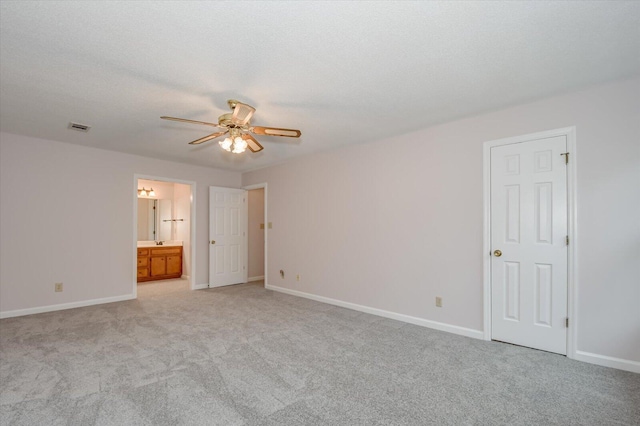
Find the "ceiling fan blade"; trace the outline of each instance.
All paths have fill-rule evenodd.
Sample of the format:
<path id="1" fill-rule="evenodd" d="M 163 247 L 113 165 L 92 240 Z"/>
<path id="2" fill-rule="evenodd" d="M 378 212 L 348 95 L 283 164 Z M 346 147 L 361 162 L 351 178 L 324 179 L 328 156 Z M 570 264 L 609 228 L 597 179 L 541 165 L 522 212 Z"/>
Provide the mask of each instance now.
<path id="1" fill-rule="evenodd" d="M 228 129 L 227 131 L 217 132 L 209 135 L 193 141 L 188 144 L 197 145 L 207 141 L 214 139 L 228 133 Z"/>
<path id="2" fill-rule="evenodd" d="M 249 149 L 253 152 L 258 152 L 264 149 L 262 145 L 252 136 L 248 134 L 242 134 L 242 139 L 243 139 L 247 142 L 248 146 Z"/>
<path id="3" fill-rule="evenodd" d="M 256 109 L 249 105 L 239 102 L 237 102 L 235 107 L 233 111 L 232 120 L 231 118 L 232 123 L 238 126 L 242 126 L 248 123 Z"/>
<path id="4" fill-rule="evenodd" d="M 180 118 L 165 116 L 161 116 L 160 118 L 162 119 L 181 122 L 196 124 L 206 125 L 216 127 L 222 127 L 217 124 L 207 122 L 192 120 Z"/>
<path id="5" fill-rule="evenodd" d="M 250 128 L 250 131 L 255 134 L 262 135 L 276 136 L 291 137 L 296 137 L 296 138 L 301 136 L 301 130 L 290 129 L 276 128 L 267 127 L 255 126 Z"/>

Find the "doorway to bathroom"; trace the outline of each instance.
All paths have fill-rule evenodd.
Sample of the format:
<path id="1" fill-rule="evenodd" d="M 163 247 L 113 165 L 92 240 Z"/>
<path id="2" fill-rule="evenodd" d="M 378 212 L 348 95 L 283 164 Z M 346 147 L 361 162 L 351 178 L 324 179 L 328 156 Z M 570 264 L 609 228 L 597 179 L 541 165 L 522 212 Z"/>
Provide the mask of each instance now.
<path id="1" fill-rule="evenodd" d="M 267 233 L 269 226 L 267 219 L 267 183 L 253 185 L 244 187 L 247 192 L 248 205 L 247 236 L 248 247 L 247 248 L 247 262 L 248 276 L 247 281 L 263 286 L 267 284 Z"/>
<path id="2" fill-rule="evenodd" d="M 193 290 L 195 285 L 195 182 L 147 175 L 134 175 L 134 229 L 133 234 L 135 267 L 133 273 L 133 293 L 138 296 L 138 285 L 150 285 L 170 282 L 183 283 Z"/>

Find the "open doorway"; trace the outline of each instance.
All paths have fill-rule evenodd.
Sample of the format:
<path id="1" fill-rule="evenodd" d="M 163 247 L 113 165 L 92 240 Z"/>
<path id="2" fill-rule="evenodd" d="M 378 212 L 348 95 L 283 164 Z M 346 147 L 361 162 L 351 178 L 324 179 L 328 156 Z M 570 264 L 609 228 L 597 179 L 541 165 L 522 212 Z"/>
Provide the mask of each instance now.
<path id="1" fill-rule="evenodd" d="M 266 183 L 262 184 L 254 185 L 245 188 L 248 192 L 248 240 L 247 256 L 248 262 L 248 276 L 247 281 L 256 283 L 256 285 L 266 285 L 266 279 L 267 233 L 268 227 L 266 201 Z"/>
<path id="2" fill-rule="evenodd" d="M 179 285 L 194 289 L 195 271 L 195 182 L 152 176 L 135 175 L 134 225 L 135 261 L 133 287 L 136 298 L 138 294 L 138 285 L 174 282 Z"/>

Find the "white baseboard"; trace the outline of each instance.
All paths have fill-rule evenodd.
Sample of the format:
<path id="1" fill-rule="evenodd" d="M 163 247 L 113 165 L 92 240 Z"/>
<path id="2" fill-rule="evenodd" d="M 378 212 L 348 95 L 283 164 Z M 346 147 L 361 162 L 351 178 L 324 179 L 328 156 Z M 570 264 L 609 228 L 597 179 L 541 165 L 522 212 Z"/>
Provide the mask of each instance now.
<path id="1" fill-rule="evenodd" d="M 137 297 L 132 294 L 127 295 L 96 299 L 60 304 L 31 308 L 0 312 L 0 319 L 14 317 L 23 316 L 42 313 L 76 308 L 109 303 L 135 299 Z"/>
<path id="2" fill-rule="evenodd" d="M 209 284 L 207 283 L 203 283 L 205 284 L 195 284 L 193 288 L 194 290 L 205 289 L 209 288 Z"/>
<path id="3" fill-rule="evenodd" d="M 249 277 L 247 280 L 247 282 L 250 282 L 262 280 L 264 279 L 264 275 L 260 275 L 262 276 Z"/>
<path id="4" fill-rule="evenodd" d="M 342 307 L 379 316 L 434 329 L 464 336 L 484 340 L 484 335 L 483 331 L 475 330 L 401 314 L 365 306 L 307 293 L 267 284 L 265 288 L 271 290 L 291 295 L 305 298 Z M 640 373 L 640 362 L 611 357 L 597 354 L 580 351 L 576 351 L 575 355 L 573 359 L 580 361 L 607 367 L 638 373 Z"/>
<path id="5" fill-rule="evenodd" d="M 573 359 L 580 361 L 598 365 L 632 372 L 636 373 L 640 373 L 640 362 L 623 359 L 601 355 L 577 350 Z"/>
<path id="6" fill-rule="evenodd" d="M 484 339 L 483 331 L 470 329 L 462 327 L 438 322 L 370 307 L 307 293 L 270 285 L 265 285 L 265 288 L 271 290 L 330 304 L 362 312 L 396 320 L 412 324 L 473 338 Z"/>

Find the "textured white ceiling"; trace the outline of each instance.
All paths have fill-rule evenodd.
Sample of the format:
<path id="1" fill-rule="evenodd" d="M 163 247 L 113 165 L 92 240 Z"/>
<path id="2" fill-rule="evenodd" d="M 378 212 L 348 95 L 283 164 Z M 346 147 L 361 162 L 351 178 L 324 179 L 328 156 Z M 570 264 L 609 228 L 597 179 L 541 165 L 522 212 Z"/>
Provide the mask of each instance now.
<path id="1" fill-rule="evenodd" d="M 640 74 L 640 2 L 221 2 L 1 1 L 0 8 L 0 130 L 9 132 L 200 165 L 237 170 L 250 170 L 333 147 L 380 139 L 392 134 L 410 132 L 430 125 L 604 82 Z M 301 139 L 257 137 L 266 149 L 260 153 L 236 155 L 221 151 L 215 142 L 191 147 L 187 142 L 212 132 L 211 128 L 159 120 L 161 114 L 211 122 L 228 110 L 226 100 L 234 97 L 257 108 L 253 124 L 302 129 Z M 71 131 L 66 127 L 71 120 L 93 126 L 88 134 Z"/>

